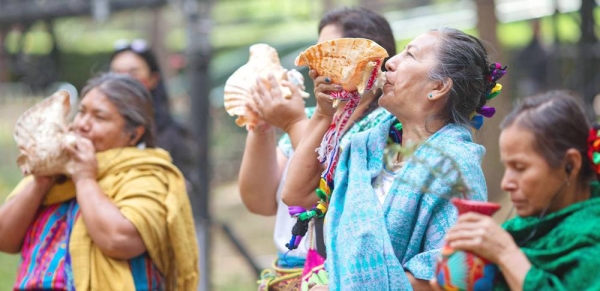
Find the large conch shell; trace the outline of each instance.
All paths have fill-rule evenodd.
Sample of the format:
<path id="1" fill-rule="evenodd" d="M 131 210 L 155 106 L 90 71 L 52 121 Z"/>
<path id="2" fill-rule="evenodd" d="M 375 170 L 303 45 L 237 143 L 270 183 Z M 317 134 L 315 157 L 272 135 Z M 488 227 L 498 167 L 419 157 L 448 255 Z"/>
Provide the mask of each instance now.
<path id="1" fill-rule="evenodd" d="M 341 85 L 345 91 L 350 92 L 357 90 L 359 94 L 363 94 L 374 69 L 378 62 L 389 56 L 386 50 L 374 41 L 362 38 L 341 38 L 324 42 L 311 46 L 300 54 L 295 60 L 295 66 L 308 66 L 311 70 L 315 70 L 319 76 L 326 76 L 330 78 L 332 83 Z M 381 82 L 377 82 L 379 87 L 384 84 Z M 378 74 L 382 79 L 385 74 Z"/>
<path id="2" fill-rule="evenodd" d="M 68 117 L 70 110 L 70 106 L 69 93 L 65 91 L 59 91 L 39 102 L 22 114 L 18 119 L 15 126 L 14 138 L 17 144 L 20 153 L 17 159 L 17 163 L 24 175 L 32 174 L 37 175 L 48 176 L 62 174 L 67 174 L 70 162 L 70 158 L 64 149 L 64 145 L 74 143 L 76 138 L 72 133 L 69 133 L 68 122 Z"/>
<path id="3" fill-rule="evenodd" d="M 251 110 L 247 106 L 248 103 L 254 103 L 252 95 L 256 88 L 256 83 L 257 77 L 260 77 L 267 88 L 271 88 L 267 82 L 269 73 L 272 73 L 279 84 L 283 97 L 287 99 L 291 98 L 292 93 L 288 87 L 281 85 L 281 80 L 287 80 L 296 84 L 304 91 L 304 79 L 300 73 L 296 70 L 288 70 L 282 67 L 276 50 L 272 47 L 266 44 L 254 44 L 249 48 L 250 54 L 248 62 L 235 71 L 228 79 L 225 84 L 224 91 L 224 106 L 229 115 L 237 115 L 236 123 L 239 127 L 246 125 L 247 130 L 252 130 L 258 121 L 258 116 Z M 307 92 L 301 91 L 301 95 L 306 98 L 309 96 Z"/>

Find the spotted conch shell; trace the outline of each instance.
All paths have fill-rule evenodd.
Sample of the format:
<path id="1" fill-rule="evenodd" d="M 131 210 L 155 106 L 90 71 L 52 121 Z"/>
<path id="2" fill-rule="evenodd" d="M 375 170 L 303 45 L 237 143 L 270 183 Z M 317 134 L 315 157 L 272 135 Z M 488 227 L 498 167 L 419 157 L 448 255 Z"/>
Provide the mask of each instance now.
<path id="1" fill-rule="evenodd" d="M 65 91 L 59 91 L 39 102 L 22 114 L 18 119 L 15 126 L 14 138 L 17 144 L 20 153 L 17 159 L 17 163 L 24 175 L 32 174 L 37 175 L 48 176 L 60 174 L 67 174 L 70 162 L 70 158 L 64 149 L 64 145 L 70 143 L 74 143 L 76 138 L 73 133 L 69 133 L 68 122 L 68 117 L 70 110 L 69 93 Z"/>
<path id="2" fill-rule="evenodd" d="M 280 63 L 277 51 L 272 47 L 266 44 L 253 44 L 249 49 L 250 53 L 248 62 L 235 71 L 228 79 L 225 84 L 224 91 L 224 106 L 229 115 L 237 115 L 236 123 L 239 127 L 245 125 L 248 130 L 252 130 L 258 121 L 259 117 L 253 111 L 249 109 L 247 105 L 251 102 L 255 106 L 252 95 L 256 88 L 256 83 L 257 77 L 261 78 L 265 86 L 269 89 L 268 76 L 271 72 L 279 84 L 283 97 L 287 99 L 291 98 L 292 93 L 288 87 L 281 85 L 281 80 L 287 80 L 296 84 L 301 90 L 301 95 L 306 99 L 309 95 L 304 91 L 304 79 L 300 73 L 295 69 L 289 70 L 285 69 Z"/>
<path id="3" fill-rule="evenodd" d="M 374 41 L 362 38 L 341 38 L 324 42 L 311 46 L 300 54 L 295 60 L 295 66 L 308 66 L 311 70 L 315 70 L 319 76 L 326 76 L 330 78 L 332 83 L 341 85 L 344 90 L 348 92 L 358 90 L 359 94 L 363 94 L 374 69 L 378 62 L 389 56 L 386 50 Z M 375 87 L 381 87 L 383 84 L 380 79 Z M 384 78 L 384 74 L 378 74 L 379 78 Z"/>

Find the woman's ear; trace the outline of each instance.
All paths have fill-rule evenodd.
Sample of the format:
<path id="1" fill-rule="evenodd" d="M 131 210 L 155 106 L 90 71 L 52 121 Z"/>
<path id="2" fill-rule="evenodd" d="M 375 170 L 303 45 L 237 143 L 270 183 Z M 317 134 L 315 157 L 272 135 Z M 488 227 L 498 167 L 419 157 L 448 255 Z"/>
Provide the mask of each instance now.
<path id="1" fill-rule="evenodd" d="M 134 146 L 138 144 L 139 141 L 142 137 L 145 132 L 145 128 L 142 126 L 137 126 L 133 132 L 131 134 L 129 144 L 130 146 Z"/>
<path id="2" fill-rule="evenodd" d="M 453 86 L 453 82 L 451 78 L 447 78 L 443 81 L 435 81 L 435 85 L 434 87 L 429 94 L 429 100 L 437 100 L 442 98 L 443 97 L 448 95 L 452 89 Z"/>
<path id="3" fill-rule="evenodd" d="M 565 159 L 565 163 L 564 167 L 566 175 L 567 175 L 567 179 L 571 180 L 571 177 L 577 177 L 579 174 L 581 170 L 582 164 L 582 156 L 580 152 L 573 148 L 566 150 Z"/>

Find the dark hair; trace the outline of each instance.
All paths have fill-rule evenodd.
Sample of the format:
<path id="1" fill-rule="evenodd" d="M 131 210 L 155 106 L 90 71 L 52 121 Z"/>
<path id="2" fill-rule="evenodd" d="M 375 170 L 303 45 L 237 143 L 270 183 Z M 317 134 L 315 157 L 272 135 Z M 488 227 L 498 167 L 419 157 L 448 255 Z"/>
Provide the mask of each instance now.
<path id="1" fill-rule="evenodd" d="M 471 116 L 475 111 L 481 109 L 487 101 L 487 94 L 491 88 L 491 83 L 488 78 L 490 70 L 490 65 L 485 47 L 479 39 L 456 29 L 443 27 L 445 28 L 430 30 L 439 34 L 441 41 L 436 51 L 438 65 L 430 72 L 429 77 L 432 80 L 446 81 L 448 78 L 452 80 L 453 84 L 443 110 L 437 116 L 446 123 L 453 123 L 469 125 Z"/>
<path id="2" fill-rule="evenodd" d="M 534 146 L 538 153 L 542 155 L 550 166 L 555 169 L 561 167 L 565 157 L 566 151 L 572 148 L 580 152 L 582 156 L 582 169 L 579 174 L 578 180 L 583 183 L 590 180 L 594 175 L 587 152 L 588 148 L 587 141 L 590 125 L 582 108 L 575 99 L 574 95 L 566 91 L 560 91 L 556 90 L 525 98 L 505 117 L 500 126 L 502 130 L 515 125 L 532 133 L 535 137 Z"/>
<path id="3" fill-rule="evenodd" d="M 125 129 L 126 133 L 133 133 L 136 127 L 141 126 L 145 129 L 144 133 L 137 144 L 144 142 L 147 147 L 155 147 L 155 128 L 153 112 L 152 100 L 148 91 L 139 81 L 127 75 L 111 73 L 105 73 L 88 81 L 88 82 L 81 92 L 81 96 L 85 97 L 92 89 L 97 89 L 104 94 L 116 107 L 119 113 L 126 120 Z"/>
<path id="4" fill-rule="evenodd" d="M 396 45 L 390 24 L 384 17 L 374 12 L 364 8 L 352 8 L 345 7 L 328 11 L 321 19 L 318 28 L 319 34 L 326 25 L 337 25 L 342 31 L 343 37 L 356 38 L 366 38 L 374 41 L 383 47 L 387 52 L 390 58 L 396 54 Z"/>
<path id="5" fill-rule="evenodd" d="M 319 35 L 325 26 L 330 25 L 335 25 L 342 30 L 342 37 L 359 38 L 366 38 L 374 41 L 383 47 L 387 52 L 389 56 L 382 64 L 382 70 L 385 70 L 385 62 L 396 54 L 396 45 L 393 33 L 389 22 L 382 16 L 374 12 L 364 8 L 352 8 L 344 7 L 328 11 L 321 19 L 318 28 Z M 370 113 L 378 107 L 378 100 L 381 95 L 380 93 L 371 103 L 365 111 L 360 119 Z"/>
<path id="6" fill-rule="evenodd" d="M 138 48 L 131 44 L 127 44 L 116 49 L 112 54 L 110 58 L 110 62 L 111 64 L 118 55 L 124 52 L 131 52 L 142 58 L 149 68 L 151 73 L 158 74 L 159 78 L 156 86 L 150 90 L 150 92 L 154 106 L 154 114 L 157 130 L 160 133 L 165 128 L 173 123 L 170 113 L 170 103 L 168 95 L 158 63 L 157 59 L 148 46 L 145 46 Z"/>

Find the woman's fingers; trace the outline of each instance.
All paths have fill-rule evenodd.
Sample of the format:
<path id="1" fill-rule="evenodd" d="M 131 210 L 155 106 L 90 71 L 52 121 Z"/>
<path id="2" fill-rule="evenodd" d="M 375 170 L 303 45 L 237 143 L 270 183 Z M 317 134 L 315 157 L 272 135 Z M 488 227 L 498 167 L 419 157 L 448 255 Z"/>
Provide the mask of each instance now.
<path id="1" fill-rule="evenodd" d="M 282 93 L 279 85 L 275 77 L 272 73 L 269 73 L 268 76 L 268 80 L 270 87 L 270 93 L 268 97 L 269 97 L 272 99 L 278 99 L 282 98 Z"/>
<path id="2" fill-rule="evenodd" d="M 302 100 L 309 97 L 309 94 L 305 92 L 301 92 L 301 89 L 299 85 L 293 82 L 285 80 L 282 80 L 281 83 L 282 86 L 289 88 L 292 94 L 291 98 L 289 99 L 300 99 Z M 303 96 L 304 93 L 307 96 Z"/>
<path id="3" fill-rule="evenodd" d="M 317 70 L 309 70 L 309 72 L 308 73 L 310 78 L 314 80 L 318 77 L 318 75 L 316 71 Z"/>
<path id="4" fill-rule="evenodd" d="M 480 221 L 485 218 L 490 216 L 483 215 L 475 212 L 468 212 L 459 216 L 457 222 L 473 222 Z"/>
<path id="5" fill-rule="evenodd" d="M 259 77 L 257 77 L 256 80 L 256 89 L 261 99 L 270 99 L 269 93 L 270 95 L 270 93 L 263 82 L 263 80 Z"/>

